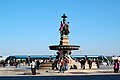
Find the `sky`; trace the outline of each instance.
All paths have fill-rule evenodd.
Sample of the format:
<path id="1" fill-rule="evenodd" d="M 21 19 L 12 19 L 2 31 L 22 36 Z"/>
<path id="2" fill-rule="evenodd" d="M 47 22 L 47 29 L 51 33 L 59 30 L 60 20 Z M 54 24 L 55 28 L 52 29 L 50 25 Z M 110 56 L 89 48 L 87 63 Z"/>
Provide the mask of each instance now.
<path id="1" fill-rule="evenodd" d="M 70 0 L 0 0 L 0 55 L 4 56 L 11 55 L 52 55 L 56 54 L 56 51 L 53 51 L 49 50 L 49 46 L 52 45 L 58 45 L 60 40 L 60 34 L 59 29 L 60 25 L 61 17 L 64 13 L 68 16 L 67 20 L 69 23 L 70 29 L 69 40 L 69 44 L 75 45 L 79 45 L 80 46 L 80 50 L 76 51 L 72 51 L 73 56 L 74 55 L 120 55 L 120 0 L 74 0 L 76 1 Z"/>

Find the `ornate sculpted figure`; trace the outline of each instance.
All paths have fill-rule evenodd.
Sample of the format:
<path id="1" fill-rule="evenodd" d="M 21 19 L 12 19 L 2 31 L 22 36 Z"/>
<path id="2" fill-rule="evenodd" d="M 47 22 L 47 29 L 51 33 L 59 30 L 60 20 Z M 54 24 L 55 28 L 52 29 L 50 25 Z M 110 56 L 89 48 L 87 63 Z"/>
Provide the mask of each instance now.
<path id="1" fill-rule="evenodd" d="M 68 17 L 66 15 L 65 17 L 65 13 L 62 17 L 63 19 L 63 23 L 61 20 L 60 29 L 59 28 L 61 36 L 66 35 L 68 35 L 70 33 L 69 28 L 69 22 L 66 23 L 66 19 L 64 19 Z"/>

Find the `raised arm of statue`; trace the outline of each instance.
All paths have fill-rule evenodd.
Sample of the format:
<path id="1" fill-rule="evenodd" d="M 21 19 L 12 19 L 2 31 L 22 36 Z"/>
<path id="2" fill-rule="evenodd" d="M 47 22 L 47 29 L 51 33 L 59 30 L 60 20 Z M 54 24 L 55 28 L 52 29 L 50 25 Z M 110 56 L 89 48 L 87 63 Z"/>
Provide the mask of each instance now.
<path id="1" fill-rule="evenodd" d="M 63 28 L 63 24 L 61 20 L 60 29 L 59 28 L 60 31 L 61 32 Z"/>

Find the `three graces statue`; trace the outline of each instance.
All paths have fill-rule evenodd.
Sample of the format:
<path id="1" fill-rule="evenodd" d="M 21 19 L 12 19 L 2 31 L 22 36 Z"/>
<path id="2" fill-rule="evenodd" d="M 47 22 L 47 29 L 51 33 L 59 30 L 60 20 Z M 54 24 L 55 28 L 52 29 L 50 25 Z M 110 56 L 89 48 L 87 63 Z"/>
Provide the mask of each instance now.
<path id="1" fill-rule="evenodd" d="M 64 18 L 68 18 L 67 17 L 64 13 L 62 17 L 63 19 L 63 23 L 61 20 L 60 28 L 59 28 L 61 36 L 66 35 L 68 35 L 70 33 L 69 28 L 69 22 L 66 23 L 66 19 Z"/>

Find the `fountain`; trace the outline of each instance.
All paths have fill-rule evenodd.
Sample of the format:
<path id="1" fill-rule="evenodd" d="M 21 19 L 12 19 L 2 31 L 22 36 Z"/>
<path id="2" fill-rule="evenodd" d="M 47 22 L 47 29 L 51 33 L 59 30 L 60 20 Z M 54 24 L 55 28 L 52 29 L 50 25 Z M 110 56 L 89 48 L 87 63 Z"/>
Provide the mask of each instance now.
<path id="1" fill-rule="evenodd" d="M 76 61 L 72 59 L 71 55 L 71 51 L 74 50 L 79 50 L 80 46 L 76 45 L 70 45 L 69 43 L 68 36 L 70 32 L 69 27 L 69 22 L 66 23 L 66 19 L 67 17 L 64 13 L 62 17 L 63 18 L 63 22 L 62 20 L 60 26 L 59 32 L 60 30 L 60 44 L 58 45 L 53 45 L 49 46 L 50 50 L 57 50 L 57 54 L 56 58 L 62 58 L 60 59 L 65 58 L 67 57 L 69 60 L 69 65 L 68 63 L 69 69 L 72 65 L 76 65 L 79 63 L 75 62 Z"/>

